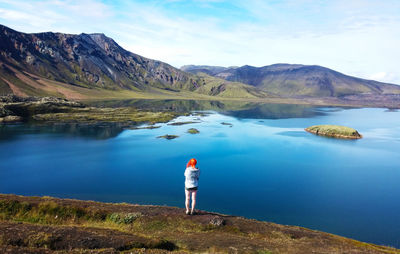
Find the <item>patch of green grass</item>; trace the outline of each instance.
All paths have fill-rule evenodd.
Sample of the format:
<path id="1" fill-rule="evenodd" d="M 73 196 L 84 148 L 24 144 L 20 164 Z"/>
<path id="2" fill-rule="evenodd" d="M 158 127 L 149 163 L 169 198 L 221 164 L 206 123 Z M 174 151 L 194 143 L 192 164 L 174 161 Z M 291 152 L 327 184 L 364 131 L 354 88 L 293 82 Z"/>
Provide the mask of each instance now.
<path id="1" fill-rule="evenodd" d="M 201 232 L 203 227 L 199 224 L 183 218 L 174 218 L 170 217 L 154 218 L 146 216 L 139 212 L 126 213 L 122 212 L 110 212 L 89 207 L 80 207 L 76 205 L 62 205 L 52 200 L 45 199 L 37 204 L 32 204 L 15 200 L 0 200 L 0 220 L 6 220 L 11 221 L 50 225 L 81 225 L 104 228 L 111 228 L 130 232 L 132 228 L 145 234 L 153 232 Z"/>
<path id="2" fill-rule="evenodd" d="M 146 223 L 143 228 L 146 231 L 159 231 L 164 230 L 169 226 L 167 221 L 163 220 L 153 220 L 151 221 Z"/>
<path id="3" fill-rule="evenodd" d="M 24 214 L 28 212 L 32 209 L 32 207 L 29 203 L 25 202 L 21 202 L 13 200 L 4 200 L 0 201 L 0 212 L 7 217 L 8 216 L 14 216 L 21 213 L 22 214 Z"/>
<path id="4" fill-rule="evenodd" d="M 140 213 L 129 213 L 125 214 L 121 213 L 113 213 L 107 216 L 107 218 L 108 220 L 113 222 L 117 224 L 130 224 L 138 218 L 142 216 L 142 214 Z"/>
<path id="5" fill-rule="evenodd" d="M 89 208 L 84 208 L 70 205 L 66 206 L 60 205 L 53 201 L 45 201 L 35 205 L 30 204 L 26 202 L 21 202 L 14 200 L 2 200 L 0 203 L 0 218 L 4 220 L 23 221 L 32 223 L 51 224 L 61 224 L 69 221 L 73 221 L 77 222 L 82 221 L 104 221 L 107 216 L 107 212 L 100 210 L 92 210 Z M 130 220 L 130 217 L 124 217 L 122 221 Z"/>

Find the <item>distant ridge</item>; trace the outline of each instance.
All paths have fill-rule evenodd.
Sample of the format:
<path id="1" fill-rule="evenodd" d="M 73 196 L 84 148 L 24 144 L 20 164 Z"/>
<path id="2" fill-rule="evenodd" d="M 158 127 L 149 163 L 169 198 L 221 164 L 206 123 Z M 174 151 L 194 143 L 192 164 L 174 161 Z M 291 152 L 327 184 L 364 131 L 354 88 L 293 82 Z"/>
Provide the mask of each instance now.
<path id="1" fill-rule="evenodd" d="M 400 94 L 400 86 L 376 81 L 363 79 L 349 76 L 321 66 L 315 65 L 287 64 L 274 64 L 269 66 L 259 67 L 255 67 L 247 65 L 241 67 L 229 68 L 214 66 L 200 66 L 190 65 L 184 66 L 180 69 L 193 73 L 205 72 L 210 75 L 232 81 L 244 83 L 258 88 L 268 93 L 286 97 L 297 97 L 301 96 L 314 97 L 338 97 L 352 95 L 373 95 Z"/>
<path id="2" fill-rule="evenodd" d="M 209 75 L 215 75 L 219 73 L 230 69 L 235 67 L 224 67 L 216 66 L 198 65 L 185 65 L 180 68 L 180 69 L 184 71 L 191 72 L 192 70 L 196 70 L 196 72 L 201 72 L 205 73 Z"/>

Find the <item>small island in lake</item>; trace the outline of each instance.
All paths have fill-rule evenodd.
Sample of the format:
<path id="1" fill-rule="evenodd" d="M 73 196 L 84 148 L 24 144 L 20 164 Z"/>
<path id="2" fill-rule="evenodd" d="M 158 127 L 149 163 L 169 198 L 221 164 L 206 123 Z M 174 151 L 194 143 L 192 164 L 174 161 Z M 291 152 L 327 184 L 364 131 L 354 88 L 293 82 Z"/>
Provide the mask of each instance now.
<path id="1" fill-rule="evenodd" d="M 189 128 L 187 132 L 191 134 L 197 134 L 201 132 L 195 128 L 190 128 L 190 130 Z"/>
<path id="2" fill-rule="evenodd" d="M 200 122 L 190 121 L 186 121 L 184 122 L 178 122 L 168 123 L 168 125 L 178 126 L 188 124 L 198 123 Z"/>
<path id="3" fill-rule="evenodd" d="M 362 135 L 358 133 L 358 131 L 352 128 L 343 126 L 333 125 L 317 125 L 306 128 L 305 131 L 318 135 L 326 136 L 330 137 L 346 139 L 358 139 L 362 138 Z"/>
<path id="4" fill-rule="evenodd" d="M 169 140 L 174 139 L 180 137 L 176 135 L 171 135 L 167 134 L 165 135 L 156 137 L 159 138 L 163 138 Z"/>
<path id="5" fill-rule="evenodd" d="M 226 125 L 232 127 L 233 125 L 233 124 L 225 122 L 220 123 L 223 125 Z"/>

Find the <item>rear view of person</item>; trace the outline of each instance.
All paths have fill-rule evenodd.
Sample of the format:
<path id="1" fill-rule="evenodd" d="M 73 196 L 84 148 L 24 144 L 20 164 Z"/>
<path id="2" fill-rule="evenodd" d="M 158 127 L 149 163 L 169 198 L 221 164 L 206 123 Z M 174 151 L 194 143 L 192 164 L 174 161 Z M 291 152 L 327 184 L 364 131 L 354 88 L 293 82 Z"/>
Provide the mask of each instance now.
<path id="1" fill-rule="evenodd" d="M 192 158 L 187 164 L 186 169 L 184 173 L 185 179 L 185 195 L 186 197 L 185 202 L 186 210 L 186 214 L 191 214 L 192 216 L 195 212 L 196 198 L 198 187 L 198 182 L 200 174 L 200 170 L 199 169 L 195 167 L 197 163 L 196 159 Z M 190 198 L 192 198 L 191 210 L 189 209 L 190 207 Z"/>

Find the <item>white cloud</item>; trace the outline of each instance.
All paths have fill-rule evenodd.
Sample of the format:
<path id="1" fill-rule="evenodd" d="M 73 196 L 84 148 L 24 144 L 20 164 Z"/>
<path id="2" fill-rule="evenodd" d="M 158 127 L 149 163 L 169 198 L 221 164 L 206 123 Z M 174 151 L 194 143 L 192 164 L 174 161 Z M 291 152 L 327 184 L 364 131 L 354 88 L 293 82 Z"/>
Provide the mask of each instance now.
<path id="1" fill-rule="evenodd" d="M 375 80 L 379 80 L 383 82 L 387 82 L 389 83 L 393 81 L 394 80 L 399 80 L 399 76 L 394 73 L 380 72 L 376 72 L 378 73 L 374 73 L 369 76 L 368 75 L 368 79 Z"/>
<path id="2" fill-rule="evenodd" d="M 369 76 L 369 79 L 376 80 L 383 80 L 386 76 L 387 78 L 388 73 L 384 72 L 377 72 L 379 73 L 375 73 Z"/>
<path id="3" fill-rule="evenodd" d="M 77 1 L 75 0 L 59 1 L 61 0 L 55 1 L 53 0 L 48 3 L 56 6 L 61 9 L 63 9 L 69 12 L 72 12 L 73 15 L 78 15 L 79 17 L 92 18 L 98 18 L 103 19 L 112 16 L 112 10 L 106 5 L 100 2 L 93 0 L 81 0 Z"/>

